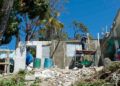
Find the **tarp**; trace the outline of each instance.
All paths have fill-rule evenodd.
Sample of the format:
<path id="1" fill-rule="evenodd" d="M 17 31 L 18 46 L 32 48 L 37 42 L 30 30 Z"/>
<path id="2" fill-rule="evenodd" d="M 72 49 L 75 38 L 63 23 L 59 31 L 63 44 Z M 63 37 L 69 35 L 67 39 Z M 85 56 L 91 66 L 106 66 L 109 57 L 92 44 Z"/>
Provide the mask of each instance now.
<path id="1" fill-rule="evenodd" d="M 33 63 L 33 58 L 32 54 L 28 52 L 26 56 L 26 65 L 29 65 L 32 61 Z"/>

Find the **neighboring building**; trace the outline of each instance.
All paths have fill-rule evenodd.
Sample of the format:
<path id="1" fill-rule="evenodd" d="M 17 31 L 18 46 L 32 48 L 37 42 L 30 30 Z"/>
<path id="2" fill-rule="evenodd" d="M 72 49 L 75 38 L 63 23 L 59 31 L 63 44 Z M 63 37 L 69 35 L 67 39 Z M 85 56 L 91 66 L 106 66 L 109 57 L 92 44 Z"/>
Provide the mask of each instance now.
<path id="1" fill-rule="evenodd" d="M 60 68 L 62 68 L 69 67 L 72 59 L 73 59 L 74 56 L 75 58 L 75 51 L 77 50 L 81 50 L 82 52 L 82 45 L 80 44 L 80 40 L 70 40 L 66 41 L 61 41 L 58 46 L 58 47 L 55 52 L 52 58 L 53 58 L 54 62 L 54 64 L 58 66 Z M 89 40 L 89 43 L 87 44 L 88 46 L 87 45 L 88 50 L 92 51 L 96 51 L 96 53 L 95 58 L 96 56 L 95 61 L 95 65 L 98 66 L 99 59 L 101 54 L 100 47 L 98 41 L 99 40 Z M 51 52 L 52 54 L 54 50 L 56 45 L 58 44 L 58 41 L 54 41 L 53 43 L 52 41 L 51 50 L 52 48 Z"/>
<path id="2" fill-rule="evenodd" d="M 118 49 L 120 45 L 120 10 L 119 10 L 116 17 L 115 18 L 113 23 L 109 34 L 105 34 L 107 35 L 101 40 L 101 47 L 102 57 L 104 58 L 108 57 L 112 60 L 114 60 L 116 49 L 117 51 L 117 47 Z"/>

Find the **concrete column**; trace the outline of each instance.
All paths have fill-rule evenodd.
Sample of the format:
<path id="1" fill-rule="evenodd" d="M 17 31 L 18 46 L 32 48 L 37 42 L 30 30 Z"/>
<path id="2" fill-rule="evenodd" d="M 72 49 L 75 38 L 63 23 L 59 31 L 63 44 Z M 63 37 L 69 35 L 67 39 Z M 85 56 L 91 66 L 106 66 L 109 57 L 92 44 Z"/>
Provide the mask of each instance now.
<path id="1" fill-rule="evenodd" d="M 36 57 L 41 59 L 41 68 L 44 68 L 44 58 L 42 56 L 42 40 L 41 42 L 37 42 L 36 47 Z"/>
<path id="2" fill-rule="evenodd" d="M 100 43 L 100 34 L 98 32 L 98 38 L 97 42 L 98 40 L 97 44 L 98 42 L 97 47 L 97 59 L 96 66 L 98 66 L 101 54 Z"/>
<path id="3" fill-rule="evenodd" d="M 18 72 L 20 69 L 24 70 L 26 65 L 25 66 L 26 60 L 26 46 L 23 46 L 20 42 L 18 46 L 18 47 L 15 52 L 16 52 L 14 62 L 15 60 L 14 72 Z"/>

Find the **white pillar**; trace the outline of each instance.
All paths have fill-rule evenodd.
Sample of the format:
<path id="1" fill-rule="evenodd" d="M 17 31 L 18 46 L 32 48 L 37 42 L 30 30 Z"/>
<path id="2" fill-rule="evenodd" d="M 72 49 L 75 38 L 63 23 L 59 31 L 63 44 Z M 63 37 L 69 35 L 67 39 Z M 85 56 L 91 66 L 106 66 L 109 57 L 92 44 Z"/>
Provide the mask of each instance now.
<path id="1" fill-rule="evenodd" d="M 90 48 L 90 44 L 89 33 L 87 33 L 87 39 L 88 41 L 87 46 L 87 50 L 91 49 Z"/>
<path id="2" fill-rule="evenodd" d="M 15 59 L 14 58 L 15 66 L 14 66 L 14 72 L 18 72 L 19 70 L 24 70 L 26 65 L 25 64 L 26 64 L 26 46 L 23 46 L 21 42 L 19 43 L 18 48 L 16 49 L 16 51 L 15 51 L 16 53 L 15 53 Z M 24 47 L 22 48 L 22 46 Z M 23 50 L 22 50 L 23 49 Z"/>
<path id="3" fill-rule="evenodd" d="M 96 49 L 97 49 L 96 56 L 96 61 L 95 59 L 96 63 L 95 61 L 96 66 L 98 66 L 100 58 L 101 53 L 100 44 L 100 35 L 101 34 L 97 33 L 97 38 Z"/>
<path id="4" fill-rule="evenodd" d="M 97 38 L 98 36 L 98 45 L 96 46 L 100 46 L 100 37 L 99 32 Z"/>
<path id="5" fill-rule="evenodd" d="M 42 56 L 42 40 L 41 42 L 37 42 L 36 49 L 36 57 L 41 59 L 41 66 L 43 69 L 44 65 L 44 58 Z"/>

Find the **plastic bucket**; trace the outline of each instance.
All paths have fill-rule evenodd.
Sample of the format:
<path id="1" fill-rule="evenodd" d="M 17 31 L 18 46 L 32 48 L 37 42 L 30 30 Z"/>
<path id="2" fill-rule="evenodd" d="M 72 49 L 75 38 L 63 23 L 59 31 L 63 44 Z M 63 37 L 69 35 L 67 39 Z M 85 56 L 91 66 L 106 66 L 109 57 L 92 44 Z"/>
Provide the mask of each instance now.
<path id="1" fill-rule="evenodd" d="M 33 67 L 36 68 L 40 68 L 41 64 L 41 59 L 37 58 L 35 58 L 33 62 Z"/>
<path id="2" fill-rule="evenodd" d="M 45 58 L 44 64 L 44 68 L 51 68 L 53 65 L 53 60 L 50 58 Z"/>

